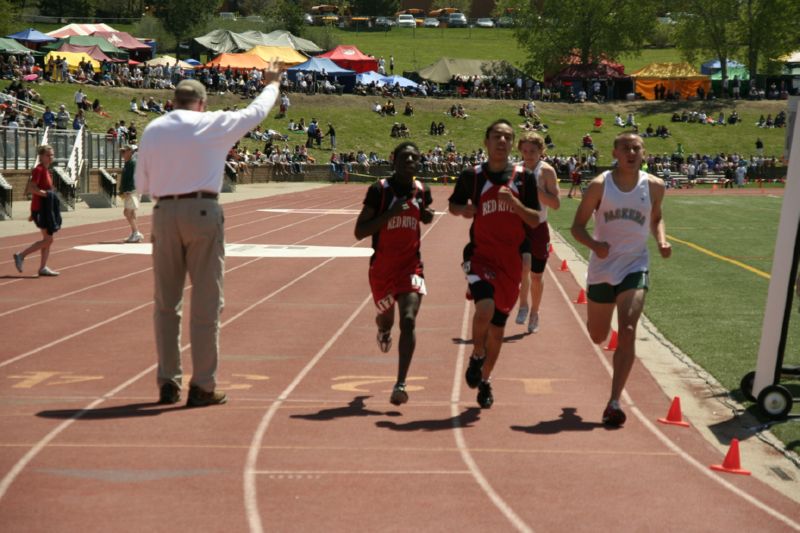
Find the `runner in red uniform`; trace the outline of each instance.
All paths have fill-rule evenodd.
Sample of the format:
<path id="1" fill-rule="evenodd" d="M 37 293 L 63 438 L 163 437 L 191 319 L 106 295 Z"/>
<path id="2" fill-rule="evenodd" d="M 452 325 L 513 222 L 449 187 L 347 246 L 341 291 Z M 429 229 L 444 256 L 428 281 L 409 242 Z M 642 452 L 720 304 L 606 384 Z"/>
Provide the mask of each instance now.
<path id="1" fill-rule="evenodd" d="M 506 321 L 517 300 L 521 275 L 520 247 L 525 238 L 524 223 L 535 228 L 539 222 L 539 203 L 535 175 L 521 166 L 511 166 L 508 161 L 514 138 L 514 129 L 508 121 L 502 119 L 494 122 L 487 129 L 484 141 L 489 159 L 487 163 L 461 173 L 449 201 L 450 212 L 473 220 L 464 266 L 469 286 L 469 292 L 475 303 L 475 312 L 472 325 L 473 351 L 466 374 L 467 386 L 478 389 L 477 401 L 482 408 L 489 408 L 494 403 L 490 380 L 492 371 L 500 353 Z"/>
<path id="2" fill-rule="evenodd" d="M 414 178 L 419 167 L 420 153 L 416 145 L 410 142 L 403 142 L 395 148 L 393 161 L 394 173 L 390 178 L 380 180 L 369 187 L 362 210 L 356 222 L 355 238 L 362 239 L 372 235 L 372 246 L 375 251 L 370 260 L 369 279 L 374 301 L 378 311 L 376 321 L 378 328 L 377 340 L 381 350 L 385 353 L 391 348 L 391 331 L 394 321 L 394 308 L 397 301 L 400 315 L 399 323 L 400 331 L 397 381 L 390 398 L 391 404 L 400 405 L 408 401 L 405 382 L 416 344 L 415 329 L 415 320 L 426 289 L 420 252 L 420 223 L 431 223 L 434 212 L 429 207 L 432 201 L 430 189 Z"/>

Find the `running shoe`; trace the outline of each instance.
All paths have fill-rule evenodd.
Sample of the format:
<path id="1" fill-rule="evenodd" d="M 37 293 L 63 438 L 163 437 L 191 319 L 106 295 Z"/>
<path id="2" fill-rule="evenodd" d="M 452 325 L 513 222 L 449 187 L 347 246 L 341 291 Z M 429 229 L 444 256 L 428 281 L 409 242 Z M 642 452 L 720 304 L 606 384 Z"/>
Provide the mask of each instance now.
<path id="1" fill-rule="evenodd" d="M 54 277 L 59 275 L 60 273 L 56 271 L 54 271 L 48 267 L 44 267 L 38 271 L 39 276 L 48 277 Z"/>
<path id="2" fill-rule="evenodd" d="M 603 424 L 610 427 L 621 427 L 626 422 L 626 415 L 617 402 L 611 401 L 604 410 L 602 418 Z"/>
<path id="3" fill-rule="evenodd" d="M 476 358 L 474 355 L 469 358 L 469 363 L 465 375 L 466 382 L 469 388 L 476 388 L 480 384 L 482 377 L 482 368 L 485 358 L 486 357 Z"/>
<path id="4" fill-rule="evenodd" d="M 537 333 L 539 330 L 539 316 L 538 312 L 536 313 L 532 313 L 529 320 L 527 329 L 528 333 Z"/>
<path id="5" fill-rule="evenodd" d="M 391 330 L 381 331 L 383 330 L 378 330 L 377 337 L 377 342 L 381 351 L 384 353 L 388 353 L 392 345 Z"/>
<path id="6" fill-rule="evenodd" d="M 180 401 L 180 388 L 175 384 L 171 382 L 168 382 L 163 384 L 160 388 L 159 400 L 158 403 L 164 405 L 169 405 L 174 404 Z"/>
<path id="7" fill-rule="evenodd" d="M 481 408 L 490 408 L 493 404 L 494 400 L 492 390 L 491 383 L 487 381 L 481 381 L 478 388 L 477 401 Z"/>
<path id="8" fill-rule="evenodd" d="M 138 232 L 133 232 L 128 238 L 125 242 L 128 243 L 138 243 L 142 242 L 144 237 L 142 233 Z"/>
<path id="9" fill-rule="evenodd" d="M 518 310 L 518 313 L 515 320 L 516 324 L 520 324 L 520 325 L 524 324 L 526 320 L 528 315 L 529 309 L 527 306 L 520 306 Z"/>
<path id="10" fill-rule="evenodd" d="M 396 406 L 400 406 L 408 401 L 409 397 L 406 391 L 405 383 L 397 383 L 394 387 L 392 393 L 390 397 L 390 403 Z"/>
<path id="11" fill-rule="evenodd" d="M 24 257 L 20 254 L 15 254 L 13 255 L 15 266 L 19 273 L 22 273 L 23 271 Z"/>

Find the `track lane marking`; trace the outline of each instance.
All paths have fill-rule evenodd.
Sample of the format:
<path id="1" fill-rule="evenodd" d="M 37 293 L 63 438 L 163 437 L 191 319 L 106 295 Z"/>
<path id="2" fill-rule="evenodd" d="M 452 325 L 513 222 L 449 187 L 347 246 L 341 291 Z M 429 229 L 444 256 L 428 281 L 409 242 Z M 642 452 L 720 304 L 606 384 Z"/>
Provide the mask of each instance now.
<path id="1" fill-rule="evenodd" d="M 669 449 L 674 451 L 678 456 L 705 476 L 716 482 L 733 493 L 796 531 L 800 531 L 800 524 L 764 503 L 755 497 L 737 487 L 709 469 L 707 465 L 702 464 L 670 439 L 643 414 L 635 404 L 627 391 L 623 391 L 623 398 L 639 421 L 659 440 Z M 581 318 L 566 291 L 549 265 L 547 265 L 547 271 L 575 319 L 580 326 L 581 333 L 586 337 L 592 347 L 595 354 L 609 375 L 613 377 L 613 367 L 605 357 L 599 346 L 593 343 L 585 327 Z"/>

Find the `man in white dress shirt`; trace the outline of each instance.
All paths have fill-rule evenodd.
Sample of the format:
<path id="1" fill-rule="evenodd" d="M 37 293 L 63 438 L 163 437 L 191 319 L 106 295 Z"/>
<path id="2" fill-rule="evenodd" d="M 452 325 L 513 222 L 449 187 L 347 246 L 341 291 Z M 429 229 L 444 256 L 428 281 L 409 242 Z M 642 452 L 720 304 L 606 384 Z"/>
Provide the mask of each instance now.
<path id="1" fill-rule="evenodd" d="M 219 317 L 223 304 L 224 248 L 224 214 L 217 200 L 221 188 L 226 154 L 237 141 L 267 117 L 278 96 L 281 65 L 274 60 L 262 76 L 266 87 L 248 107 L 242 110 L 206 112 L 207 96 L 205 87 L 197 80 L 184 80 L 175 88 L 175 110 L 152 121 L 145 130 L 140 143 L 135 179 L 137 191 L 157 199 L 153 212 L 152 233 L 155 288 L 154 309 L 155 336 L 158 354 L 157 382 L 160 389 L 159 404 L 173 404 L 179 402 L 182 383 L 180 331 L 184 282 L 188 271 L 192 285 L 190 333 L 193 369 L 186 406 L 204 406 L 226 403 L 227 396 L 215 388 L 218 358 Z"/>

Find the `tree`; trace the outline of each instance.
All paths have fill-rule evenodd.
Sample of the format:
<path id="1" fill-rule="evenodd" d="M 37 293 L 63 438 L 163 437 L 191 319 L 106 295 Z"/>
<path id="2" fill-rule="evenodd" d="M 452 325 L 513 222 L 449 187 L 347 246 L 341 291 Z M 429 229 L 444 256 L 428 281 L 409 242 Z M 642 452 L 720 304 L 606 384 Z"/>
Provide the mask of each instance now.
<path id="1" fill-rule="evenodd" d="M 515 35 L 521 47 L 528 51 L 529 61 L 526 69 L 533 74 L 554 72 L 572 56 L 577 56 L 583 65 L 597 64 L 603 58 L 615 59 L 624 52 L 638 52 L 656 21 L 656 1 L 647 0 L 512 0 L 511 6 L 517 9 L 515 16 Z"/>
<path id="2" fill-rule="evenodd" d="M 176 49 L 176 56 L 180 55 L 180 44 L 183 40 L 192 35 L 193 30 L 207 21 L 219 8 L 220 0 L 194 0 L 190 2 L 183 0 L 157 0 L 155 13 L 162 23 L 165 30 L 175 37 L 177 42 Z"/>
<path id="3" fill-rule="evenodd" d="M 800 14 L 800 5 L 794 0 L 679 0 L 678 4 L 683 14 L 678 17 L 677 42 L 687 59 L 694 60 L 699 53 L 709 53 L 721 62 L 722 77 L 727 77 L 727 60 L 737 55 L 746 59 L 751 78 L 755 78 L 759 68 L 766 69 L 778 57 L 795 49 L 800 38 L 800 31 L 794 22 Z"/>
<path id="4" fill-rule="evenodd" d="M 754 79 L 760 67 L 768 71 L 777 67 L 775 60 L 782 55 L 795 51 L 800 41 L 800 27 L 793 21 L 797 21 L 800 16 L 800 5 L 794 0 L 742 0 L 740 4 L 739 20 L 736 26 L 736 30 L 741 39 L 746 51 L 745 55 L 751 79 Z"/>
<path id="5" fill-rule="evenodd" d="M 40 14 L 45 16 L 68 17 L 92 17 L 95 13 L 95 6 L 93 0 L 39 0 L 39 6 Z"/>
<path id="6" fill-rule="evenodd" d="M 300 35 L 304 29 L 304 24 L 303 19 L 304 13 L 297 1 L 289 0 L 275 0 L 270 8 L 267 9 L 265 13 L 266 18 L 285 30 L 295 35 Z"/>
<path id="7" fill-rule="evenodd" d="M 730 0 L 678 0 L 676 6 L 682 10 L 676 16 L 677 24 L 675 32 L 677 45 L 687 60 L 694 63 L 697 59 L 697 54 L 708 52 L 720 61 L 723 78 L 727 76 L 727 62 L 739 47 L 736 33 L 737 3 Z"/>
<path id="8" fill-rule="evenodd" d="M 353 15 L 372 16 L 390 16 L 399 10 L 400 4 L 400 0 L 353 0 L 351 4 Z"/>
<path id="9" fill-rule="evenodd" d="M 16 26 L 17 22 L 18 12 L 14 5 L 8 0 L 0 0 L 0 12 L 7 15 L 0 21 L 0 35 L 6 35 L 12 33 L 18 29 Z"/>

